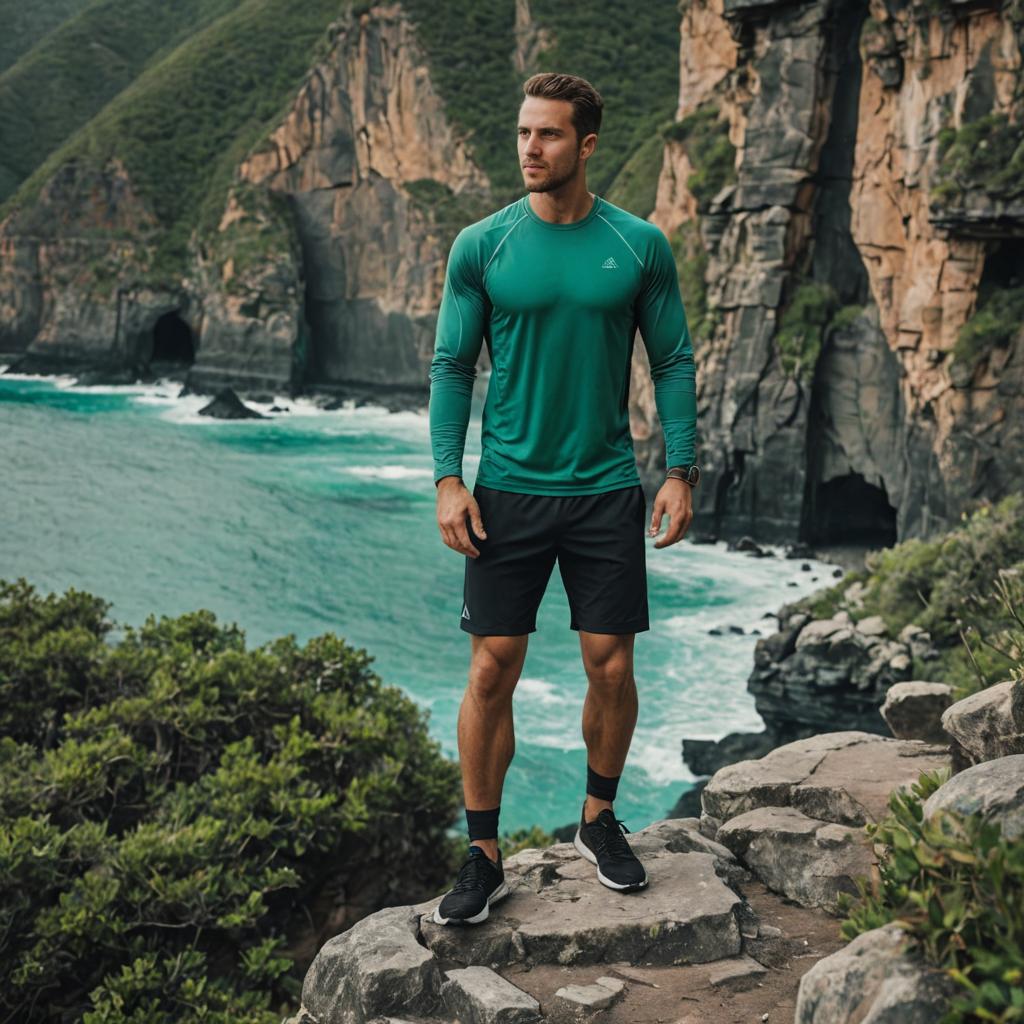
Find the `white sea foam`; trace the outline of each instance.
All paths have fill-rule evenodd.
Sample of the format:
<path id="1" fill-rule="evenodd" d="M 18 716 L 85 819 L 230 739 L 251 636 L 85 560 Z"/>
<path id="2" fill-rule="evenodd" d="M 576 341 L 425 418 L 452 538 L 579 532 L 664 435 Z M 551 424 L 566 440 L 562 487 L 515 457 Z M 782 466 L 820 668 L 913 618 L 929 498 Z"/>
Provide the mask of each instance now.
<path id="1" fill-rule="evenodd" d="M 349 474 L 369 478 L 392 479 L 425 478 L 433 478 L 433 471 L 429 468 L 421 468 L 398 465 L 385 465 L 383 466 L 348 466 L 340 467 L 340 471 Z"/>
<path id="2" fill-rule="evenodd" d="M 531 705 L 563 705 L 567 702 L 558 692 L 556 686 L 549 681 L 537 678 L 521 677 L 516 687 L 515 694 L 522 697 L 524 702 Z"/>

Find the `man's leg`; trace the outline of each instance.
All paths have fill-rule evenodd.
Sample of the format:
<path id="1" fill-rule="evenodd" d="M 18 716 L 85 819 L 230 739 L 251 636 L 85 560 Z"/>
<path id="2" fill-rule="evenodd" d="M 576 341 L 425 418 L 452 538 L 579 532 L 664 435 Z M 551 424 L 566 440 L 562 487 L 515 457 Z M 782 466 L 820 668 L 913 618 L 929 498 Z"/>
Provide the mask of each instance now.
<path id="1" fill-rule="evenodd" d="M 500 806 L 504 777 L 514 754 L 513 694 L 521 673 L 527 649 L 528 635 L 494 636 L 473 634 L 469 680 L 460 708 L 458 720 L 458 741 L 465 805 L 468 811 L 497 810 Z M 493 862 L 498 858 L 497 828 L 493 837 L 471 839 L 471 844 L 481 846 Z"/>
<path id="2" fill-rule="evenodd" d="M 633 654 L 635 634 L 604 634 L 587 632 L 581 629 L 579 633 L 583 662 L 589 683 L 583 710 L 582 729 L 588 755 L 588 779 L 596 772 L 595 785 L 586 787 L 600 790 L 605 798 L 587 792 L 584 814 L 586 822 L 594 820 L 602 809 L 612 807 L 618 780 L 625 763 L 638 714 L 638 700 L 633 671 Z"/>

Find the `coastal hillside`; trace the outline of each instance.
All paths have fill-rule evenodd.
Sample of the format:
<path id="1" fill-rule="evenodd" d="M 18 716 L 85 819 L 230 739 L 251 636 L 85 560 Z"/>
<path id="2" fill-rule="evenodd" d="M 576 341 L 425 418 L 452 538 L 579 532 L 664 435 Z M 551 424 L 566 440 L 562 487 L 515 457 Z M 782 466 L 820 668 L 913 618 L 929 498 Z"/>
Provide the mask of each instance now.
<path id="1" fill-rule="evenodd" d="M 253 396 L 308 391 L 423 409 L 447 249 L 459 228 L 522 194 L 511 127 L 526 75 L 555 68 L 584 75 L 605 95 L 607 116 L 587 181 L 595 192 L 661 227 L 673 244 L 697 362 L 701 485 L 695 493 L 696 525 L 705 536 L 877 547 L 947 529 L 981 499 L 999 500 L 1023 470 L 1021 357 L 1024 7 L 1018 0 L 965 2 L 687 0 L 643 6 L 625 35 L 611 5 L 593 0 L 571 12 L 549 0 L 493 0 L 467 11 L 453 3 L 312 3 L 299 8 L 270 0 L 196 2 L 192 21 L 149 54 L 141 43 L 127 82 L 86 121 L 52 119 L 54 139 L 16 146 L 8 179 L 26 175 L 0 209 L 0 354 L 22 372 L 74 371 L 114 382 L 171 370 L 200 392 L 229 385 Z M 637 345 L 633 365 L 631 420 L 640 471 L 652 483 L 663 468 L 663 449 L 643 347 Z M 103 8 L 94 4 L 28 46 L 3 77 L 26 78 L 36 53 L 54 53 L 64 31 Z"/>

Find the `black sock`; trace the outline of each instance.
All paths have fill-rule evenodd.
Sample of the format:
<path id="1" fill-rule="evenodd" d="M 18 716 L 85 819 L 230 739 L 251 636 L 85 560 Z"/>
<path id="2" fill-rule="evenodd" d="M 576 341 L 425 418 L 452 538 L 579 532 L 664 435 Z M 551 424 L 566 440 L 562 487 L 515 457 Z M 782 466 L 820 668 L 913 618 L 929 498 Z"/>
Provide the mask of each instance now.
<path id="1" fill-rule="evenodd" d="M 587 778 L 586 793 L 602 800 L 613 802 L 616 796 L 618 783 L 621 776 L 608 777 L 599 774 L 587 763 Z"/>
<path id="2" fill-rule="evenodd" d="M 465 812 L 467 821 L 469 837 L 470 842 L 480 839 L 497 839 L 497 833 L 500 806 L 488 810 L 471 810 L 466 808 Z"/>

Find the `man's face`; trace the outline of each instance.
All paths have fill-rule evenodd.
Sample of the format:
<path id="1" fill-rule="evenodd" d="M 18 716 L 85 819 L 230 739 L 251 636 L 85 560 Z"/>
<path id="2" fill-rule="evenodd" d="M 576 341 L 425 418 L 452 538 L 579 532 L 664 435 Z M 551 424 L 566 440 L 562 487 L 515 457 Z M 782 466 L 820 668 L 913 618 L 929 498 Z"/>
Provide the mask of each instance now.
<path id="1" fill-rule="evenodd" d="M 527 96 L 521 105 L 518 123 L 518 153 L 525 187 L 528 191 L 543 192 L 560 188 L 585 170 L 585 161 L 593 151 L 597 137 L 594 133 L 588 134 L 579 144 L 571 121 L 572 105 L 569 101 Z"/>

